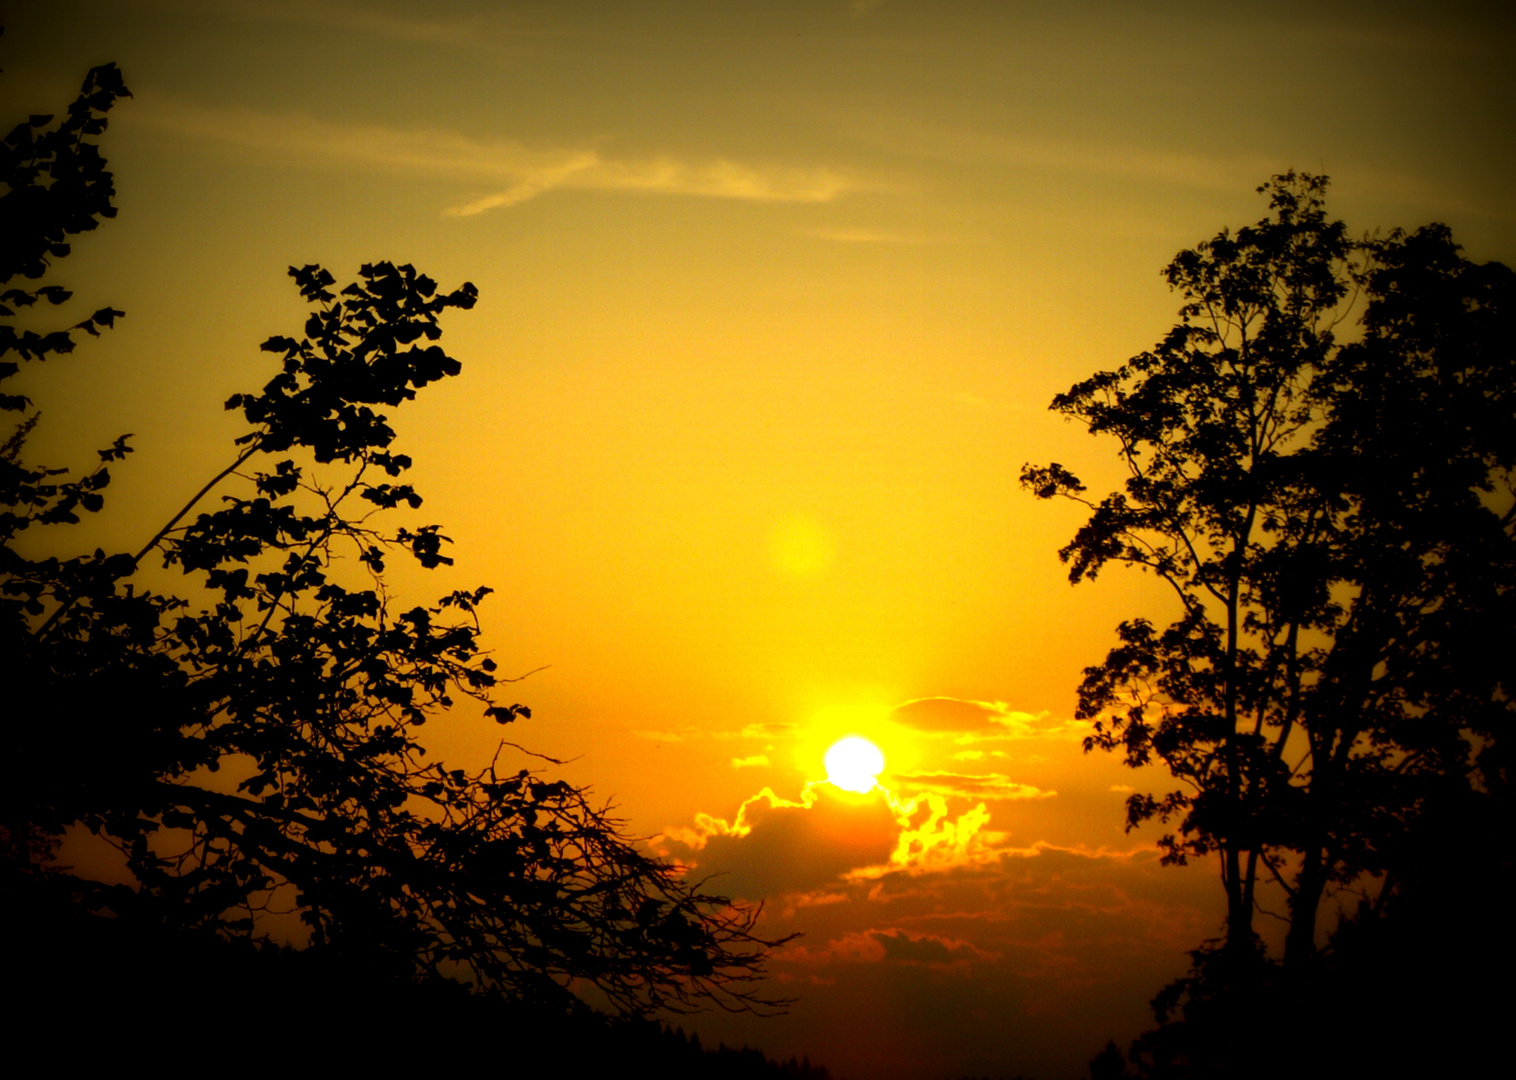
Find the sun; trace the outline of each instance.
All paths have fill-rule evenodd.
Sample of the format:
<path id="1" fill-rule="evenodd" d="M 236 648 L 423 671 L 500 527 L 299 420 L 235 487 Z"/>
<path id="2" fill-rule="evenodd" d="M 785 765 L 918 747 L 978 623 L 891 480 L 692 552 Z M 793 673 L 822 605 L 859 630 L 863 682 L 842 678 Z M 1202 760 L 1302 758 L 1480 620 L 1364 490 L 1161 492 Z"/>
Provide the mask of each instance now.
<path id="1" fill-rule="evenodd" d="M 833 744 L 825 753 L 824 762 L 828 781 L 839 788 L 858 793 L 866 793 L 874 788 L 878 774 L 884 770 L 885 762 L 883 752 L 874 744 L 861 736 L 849 736 Z"/>

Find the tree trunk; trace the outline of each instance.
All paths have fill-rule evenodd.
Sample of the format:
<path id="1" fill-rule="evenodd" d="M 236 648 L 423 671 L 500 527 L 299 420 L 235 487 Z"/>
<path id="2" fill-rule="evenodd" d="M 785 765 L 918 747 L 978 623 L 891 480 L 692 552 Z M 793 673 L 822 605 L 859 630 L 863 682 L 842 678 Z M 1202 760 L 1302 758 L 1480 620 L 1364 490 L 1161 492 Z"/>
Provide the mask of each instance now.
<path id="1" fill-rule="evenodd" d="M 1327 879 L 1325 851 L 1318 846 L 1306 852 L 1295 895 L 1291 899 L 1291 919 L 1286 938 L 1284 962 L 1287 969 L 1297 970 L 1309 962 L 1315 955 L 1315 933 L 1317 914 Z"/>

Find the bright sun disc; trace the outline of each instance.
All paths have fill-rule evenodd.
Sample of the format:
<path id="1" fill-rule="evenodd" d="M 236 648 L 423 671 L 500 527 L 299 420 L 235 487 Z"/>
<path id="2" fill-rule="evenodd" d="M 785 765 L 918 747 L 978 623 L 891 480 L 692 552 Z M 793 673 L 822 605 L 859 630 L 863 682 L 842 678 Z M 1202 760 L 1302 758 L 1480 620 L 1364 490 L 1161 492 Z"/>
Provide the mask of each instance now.
<path id="1" fill-rule="evenodd" d="M 878 774 L 884 770 L 885 762 L 882 751 L 867 739 L 856 736 L 849 736 L 832 745 L 825 754 L 824 763 L 828 780 L 838 788 L 859 793 L 866 793 L 874 787 Z"/>

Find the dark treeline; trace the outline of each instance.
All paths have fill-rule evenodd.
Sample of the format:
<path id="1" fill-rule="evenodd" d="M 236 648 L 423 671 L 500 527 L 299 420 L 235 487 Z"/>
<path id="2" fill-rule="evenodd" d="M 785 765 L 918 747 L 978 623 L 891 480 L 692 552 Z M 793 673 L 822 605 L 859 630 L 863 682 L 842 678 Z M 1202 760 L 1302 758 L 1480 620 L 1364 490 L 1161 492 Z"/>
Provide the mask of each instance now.
<path id="1" fill-rule="evenodd" d="M 472 698 L 492 729 L 531 714 L 494 696 L 509 682 L 482 644 L 479 611 L 491 589 L 456 590 L 426 606 L 400 601 L 384 585 L 387 564 L 404 559 L 430 570 L 453 563 L 442 528 L 405 516 L 423 506 L 390 418 L 421 390 L 462 370 L 440 344 L 443 316 L 475 306 L 471 283 L 449 291 L 411 266 L 366 263 L 347 287 L 314 264 L 289 270 L 311 311 L 297 335 L 267 338 L 262 387 L 225 401 L 244 427 L 168 521 L 135 526 L 115 550 L 80 551 L 72 527 L 104 508 L 113 475 L 134 452 L 129 433 L 89 455 L 86 470 L 31 459 L 48 367 L 77 362 L 76 347 L 111 330 L 127 313 L 105 306 L 83 318 L 59 272 L 75 237 L 116 216 L 114 180 L 100 146 L 113 108 L 130 94 L 120 70 L 95 67 L 63 115 L 31 113 L 0 139 L 0 384 L 0 414 L 12 422 L 0 438 L 0 672 L 12 773 L 0 790 L 0 899 L 14 946 L 5 956 L 7 980 L 56 1005 L 56 1036 L 110 1028 L 118 1046 L 140 1045 L 143 1032 L 173 1028 L 173 1045 L 216 1041 L 230 1023 L 249 1041 L 315 1038 L 386 1061 L 392 1046 L 428 1037 L 411 1014 L 442 1022 L 448 1013 L 519 1034 L 518 1044 L 613 1059 L 652 1028 L 631 1022 L 708 1005 L 760 1012 L 782 1006 L 759 988 L 771 941 L 756 932 L 759 909 L 706 893 L 672 865 L 652 858 L 586 790 L 501 761 L 528 751 L 503 739 L 489 765 L 466 771 L 428 756 L 420 728 Z M 71 829 L 115 854 L 75 868 L 58 856 Z M 146 570 L 162 570 L 181 595 L 143 583 Z M 585 998 L 631 1027 L 588 1017 Z"/>
<path id="2" fill-rule="evenodd" d="M 1197 949 L 1189 975 L 1164 989 L 1153 1002 L 1159 1024 L 1122 1052 L 1113 1045 L 1091 1063 L 1091 1079 L 1197 1080 L 1210 1077 L 1373 1076 L 1392 1078 L 1495 1075 L 1507 1052 L 1502 1034 L 1508 1025 L 1508 995 L 1498 988 L 1516 960 L 1516 939 L 1508 913 L 1509 884 L 1515 874 L 1507 832 L 1510 812 L 1508 791 L 1496 796 L 1476 795 L 1434 808 L 1406 841 L 1421 850 L 1405 864 L 1405 877 L 1381 906 L 1366 900 L 1342 919 L 1309 970 L 1298 974 L 1262 960 L 1244 973 L 1222 967 L 1218 949 Z"/>
<path id="3" fill-rule="evenodd" d="M 704 1047 L 698 1036 L 649 1019 L 613 1018 L 584 1007 L 567 1013 L 477 993 L 447 979 L 416 980 L 327 950 L 284 948 L 169 928 L 149 929 L 133 921 L 97 918 L 66 904 L 44 903 L 23 911 L 12 891 L 0 912 L 8 991 L 5 1028 L 39 1047 L 53 1047 L 75 1068 L 103 1067 L 148 1054 L 155 1075 L 182 1075 L 202 1069 L 223 1076 L 274 1071 L 296 1075 L 409 1074 L 440 1068 L 477 1070 L 480 1075 L 566 1077 L 632 1075 L 691 1080 L 831 1080 L 828 1071 L 805 1060 L 773 1061 L 756 1048 Z"/>
<path id="4" fill-rule="evenodd" d="M 507 682 L 480 643 L 481 587 L 401 611 L 381 584 L 387 559 L 449 565 L 442 528 L 402 516 L 421 507 L 388 415 L 462 366 L 438 345 L 441 315 L 474 306 L 471 284 L 449 292 L 411 267 L 376 262 L 345 288 L 318 266 L 290 270 L 311 311 L 301 335 L 268 338 L 269 381 L 226 402 L 246 425 L 208 482 L 143 548 L 69 555 L 68 527 L 102 508 L 111 474 L 133 450 L 123 434 L 82 474 L 26 457 L 41 411 L 25 393 L 0 394 L 15 426 L 0 438 L 0 669 L 12 767 L 0 794 L 0 912 L 9 1030 L 76 1063 L 139 1060 L 246 1072 L 471 1067 L 520 1075 L 827 1078 L 826 1068 L 700 1042 L 649 1018 L 708 1005 L 759 1012 L 787 1004 L 765 996 L 758 910 L 709 894 L 639 848 L 581 788 L 493 764 L 472 774 L 425 759 L 417 729 L 469 697 L 502 726 L 531 713 L 495 698 Z M 1168 769 L 1175 790 L 1132 795 L 1128 824 L 1160 823 L 1165 861 L 1216 860 L 1228 908 L 1221 938 L 1196 948 L 1190 972 L 1154 999 L 1157 1028 L 1091 1062 L 1094 1078 L 1476 1074 L 1501 1025 L 1513 938 L 1503 899 L 1511 875 L 1507 747 L 1516 623 L 1515 277 L 1502 265 L 1468 263 L 1444 226 L 1356 241 L 1324 211 L 1325 178 L 1287 174 L 1265 184 L 1274 217 L 1181 253 L 1165 273 L 1184 298 L 1181 323 L 1152 350 L 1073 387 L 1053 407 L 1118 442 L 1130 481 L 1098 501 L 1059 463 L 1022 471 L 1034 494 L 1084 502 L 1091 517 L 1062 553 L 1076 582 L 1113 563 L 1139 566 L 1172 584 L 1180 617 L 1166 628 L 1134 616 L 1080 687 L 1079 715 L 1097 724 L 1086 746 Z M 112 65 L 93 70 L 63 119 L 33 114 L 0 143 L 1 382 L 67 355 L 125 315 L 108 306 L 75 321 L 67 287 L 51 280 L 73 237 L 115 215 L 113 183 L 97 143 L 126 84 Z M 57 858 L 68 831 L 87 831 L 116 851 L 123 885 L 77 873 Z M 183 574 L 185 596 L 152 593 L 137 574 L 147 564 Z M 1265 917 L 1287 923 L 1283 955 L 1271 955 L 1258 931 Z M 1357 302 L 1362 334 L 1344 344 L 1333 333 Z"/>
<path id="5" fill-rule="evenodd" d="M 1116 443 L 1126 483 L 1100 498 L 1060 463 L 1023 467 L 1022 483 L 1040 498 L 1065 497 L 1089 508 L 1088 521 L 1060 553 L 1075 584 L 1113 564 L 1137 567 L 1169 584 L 1177 616 L 1166 627 L 1142 615 L 1123 622 L 1103 663 L 1085 668 L 1077 714 L 1095 725 L 1084 749 L 1116 752 L 1130 767 L 1164 766 L 1164 789 L 1128 797 L 1127 828 L 1155 823 L 1166 865 L 1204 859 L 1217 867 L 1227 906 L 1220 937 L 1194 950 L 1191 970 L 1152 1002 L 1160 1026 L 1134 1043 L 1128 1059 L 1143 1077 L 1268 1076 L 1371 1068 L 1394 1077 L 1474 1068 L 1494 1046 L 1498 997 L 1480 988 L 1512 961 L 1511 933 L 1500 904 L 1510 873 L 1509 731 L 1516 712 L 1511 660 L 1516 628 L 1516 274 L 1502 264 L 1468 261 L 1443 224 L 1356 239 L 1325 208 L 1326 177 L 1285 173 L 1264 185 L 1272 216 L 1179 253 L 1164 274 L 1182 300 L 1179 323 L 1152 349 L 1076 384 L 1051 407 Z M 1098 1077 L 1121 1076 L 1126 1066 L 1110 1048 L 1091 1064 Z M 1282 949 L 1269 946 L 1264 927 L 1282 928 Z"/>

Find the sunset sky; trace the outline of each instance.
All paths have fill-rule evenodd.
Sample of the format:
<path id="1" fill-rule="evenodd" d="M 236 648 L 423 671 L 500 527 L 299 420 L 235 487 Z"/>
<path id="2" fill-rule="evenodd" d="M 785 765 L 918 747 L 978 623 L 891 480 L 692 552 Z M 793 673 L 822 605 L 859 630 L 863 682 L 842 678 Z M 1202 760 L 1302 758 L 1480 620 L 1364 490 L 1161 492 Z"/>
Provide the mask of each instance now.
<path id="1" fill-rule="evenodd" d="M 134 550 L 224 462 L 238 427 L 221 403 L 270 377 L 265 337 L 298 332 L 304 311 L 285 268 L 320 262 L 345 283 L 367 261 L 410 262 L 449 288 L 473 281 L 479 307 L 446 317 L 444 342 L 464 370 L 393 416 L 424 509 L 454 541 L 452 569 L 394 574 L 394 589 L 417 601 L 487 583 L 486 642 L 533 714 L 511 737 L 570 763 L 557 773 L 615 803 L 629 830 L 728 894 L 766 903 L 765 930 L 805 935 L 774 957 L 772 993 L 800 998 L 783 1018 L 699 1017 L 686 1026 L 780 1056 L 805 1053 L 842 1077 L 917 1080 L 986 1074 L 1068 1080 L 1111 1038 L 1125 1042 L 1150 1022 L 1147 1001 L 1219 927 L 1224 903 L 1213 866 L 1160 869 L 1151 832 L 1122 832 L 1125 792 L 1166 783 L 1081 751 L 1074 690 L 1123 617 L 1172 614 L 1160 585 L 1117 569 L 1072 589 L 1055 554 L 1082 521 L 1077 508 L 1034 501 L 1015 481 L 1023 462 L 1061 461 L 1099 491 L 1118 482 L 1112 448 L 1046 411 L 1053 394 L 1152 345 L 1175 322 L 1177 303 L 1158 274 L 1177 250 L 1267 212 L 1256 186 L 1286 168 L 1330 174 L 1329 207 L 1357 232 L 1445 220 L 1472 260 L 1516 261 L 1516 21 L 1494 4 L 991 3 L 911 0 L 90 2 L 21 0 L 0 14 L 0 121 L 64 109 L 90 65 L 116 61 L 135 97 L 118 104 L 102 146 L 116 176 L 120 217 L 79 240 L 60 273 L 82 315 L 108 304 L 128 313 L 110 334 L 26 377 L 44 418 L 28 450 L 40 462 L 89 466 L 94 449 L 129 431 L 138 452 L 116 469 L 108 512 L 76 529 L 70 545 Z M 823 753 L 843 735 L 868 736 L 886 755 L 881 791 L 855 796 L 824 783 Z M 500 730 L 463 709 L 427 736 L 444 757 L 488 761 Z"/>

